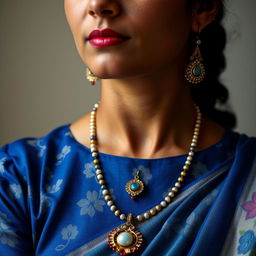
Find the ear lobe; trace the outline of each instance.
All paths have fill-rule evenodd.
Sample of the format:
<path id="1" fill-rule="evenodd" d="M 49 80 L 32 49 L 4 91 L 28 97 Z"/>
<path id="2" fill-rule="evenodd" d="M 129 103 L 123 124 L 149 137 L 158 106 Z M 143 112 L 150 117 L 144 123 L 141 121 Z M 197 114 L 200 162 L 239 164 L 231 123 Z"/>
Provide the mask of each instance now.
<path id="1" fill-rule="evenodd" d="M 192 28 L 193 32 L 200 32 L 208 25 L 214 21 L 218 11 L 219 5 L 219 1 L 217 0 L 212 0 L 211 4 L 207 3 L 199 3 L 198 1 L 193 10 L 192 19 Z"/>

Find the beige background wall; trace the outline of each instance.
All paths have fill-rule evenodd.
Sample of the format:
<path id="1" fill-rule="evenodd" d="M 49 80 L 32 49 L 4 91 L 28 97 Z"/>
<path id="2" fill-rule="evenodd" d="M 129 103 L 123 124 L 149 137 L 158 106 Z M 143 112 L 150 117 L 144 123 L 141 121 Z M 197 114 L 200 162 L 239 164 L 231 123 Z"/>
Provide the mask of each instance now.
<path id="1" fill-rule="evenodd" d="M 77 119 L 90 110 L 91 106 L 98 100 L 99 88 L 90 86 L 84 76 L 85 68 L 76 52 L 72 37 L 64 16 L 63 1 L 51 0 L 0 0 L 0 86 L 1 90 L 0 97 L 0 145 L 22 137 L 31 136 L 39 136 L 62 124 L 70 123 Z M 228 4 L 229 12 L 226 21 L 229 38 L 229 43 L 227 47 L 228 67 L 222 78 L 230 91 L 231 97 L 230 102 L 238 117 L 238 131 L 256 136 L 256 123 L 255 119 L 256 103 L 256 73 L 255 69 L 256 57 L 256 34 L 254 25 L 256 21 L 255 15 L 256 7 L 256 0 L 230 0 Z"/>

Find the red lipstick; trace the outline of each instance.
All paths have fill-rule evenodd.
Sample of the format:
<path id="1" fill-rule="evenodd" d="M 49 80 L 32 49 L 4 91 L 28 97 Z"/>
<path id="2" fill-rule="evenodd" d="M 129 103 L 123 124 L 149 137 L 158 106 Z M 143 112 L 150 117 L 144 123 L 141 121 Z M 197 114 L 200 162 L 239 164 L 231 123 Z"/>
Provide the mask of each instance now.
<path id="1" fill-rule="evenodd" d="M 105 47 L 119 44 L 129 39 L 130 38 L 117 32 L 109 28 L 106 29 L 100 30 L 94 30 L 90 33 L 88 38 L 87 39 L 91 45 L 98 47 Z"/>

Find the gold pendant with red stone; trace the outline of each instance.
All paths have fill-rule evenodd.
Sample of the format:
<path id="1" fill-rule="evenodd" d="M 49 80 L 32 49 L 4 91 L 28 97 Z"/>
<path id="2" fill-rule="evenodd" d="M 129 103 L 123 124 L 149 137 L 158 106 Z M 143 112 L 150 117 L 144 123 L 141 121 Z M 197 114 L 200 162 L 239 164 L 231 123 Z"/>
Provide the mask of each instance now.
<path id="1" fill-rule="evenodd" d="M 134 225 L 131 224 L 132 214 L 129 214 L 127 218 L 127 222 L 111 231 L 108 236 L 108 243 L 111 249 L 120 255 L 124 255 L 131 254 L 138 250 L 141 245 L 143 241 L 142 234 L 138 231 L 135 229 Z"/>
<path id="2" fill-rule="evenodd" d="M 135 198 L 135 196 L 139 195 L 144 189 L 144 183 L 140 180 L 139 175 L 139 170 L 138 170 L 133 180 L 128 181 L 126 185 L 126 189 L 127 193 L 131 195 L 131 199 L 134 200 Z"/>

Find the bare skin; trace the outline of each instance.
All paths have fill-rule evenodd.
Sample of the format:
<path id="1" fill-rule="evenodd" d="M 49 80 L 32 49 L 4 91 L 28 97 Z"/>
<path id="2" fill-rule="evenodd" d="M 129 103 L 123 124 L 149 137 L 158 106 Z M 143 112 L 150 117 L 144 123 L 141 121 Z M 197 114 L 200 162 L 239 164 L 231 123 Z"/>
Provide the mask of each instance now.
<path id="1" fill-rule="evenodd" d="M 184 78 L 184 70 L 186 65 L 189 34 L 193 31 L 200 31 L 213 20 L 217 9 L 196 13 L 199 6 L 195 6 L 193 13 L 187 10 L 185 0 L 132 0 L 128 1 L 116 0 L 65 0 L 65 8 L 67 19 L 74 37 L 78 51 L 82 59 L 95 75 L 101 78 L 101 85 L 100 106 L 97 112 L 97 122 L 98 148 L 100 152 L 122 156 L 141 158 L 158 158 L 186 154 L 192 138 L 196 112 L 189 91 L 189 87 Z M 102 48 L 95 47 L 84 41 L 84 36 L 96 28 L 100 29 L 109 27 L 123 34 L 130 36 L 130 40 L 120 45 Z M 198 150 L 204 149 L 214 144 L 223 138 L 224 128 L 203 117 L 201 132 L 199 139 Z M 76 140 L 87 147 L 90 147 L 89 134 L 89 113 L 71 125 L 71 130 Z"/>

